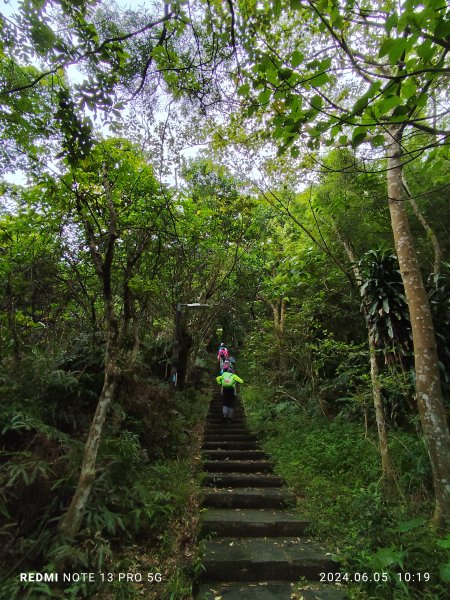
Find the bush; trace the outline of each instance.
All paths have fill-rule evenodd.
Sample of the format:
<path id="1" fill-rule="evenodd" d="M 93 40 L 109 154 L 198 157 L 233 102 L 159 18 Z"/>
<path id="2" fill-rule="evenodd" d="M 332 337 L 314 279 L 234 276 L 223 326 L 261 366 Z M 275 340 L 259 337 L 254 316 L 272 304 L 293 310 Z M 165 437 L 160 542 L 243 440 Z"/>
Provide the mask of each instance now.
<path id="1" fill-rule="evenodd" d="M 242 393 L 250 426 L 263 442 L 265 448 L 274 458 L 278 472 L 292 489 L 298 500 L 298 509 L 312 520 L 312 532 L 333 549 L 341 563 L 342 570 L 350 573 L 387 572 L 388 582 L 369 582 L 348 588 L 352 598 L 388 599 L 445 598 L 444 588 L 448 580 L 448 555 L 449 541 L 433 532 L 427 525 L 432 509 L 429 491 L 431 482 L 430 466 L 423 442 L 416 434 L 396 430 L 390 433 L 390 447 L 396 466 L 398 481 L 398 498 L 385 499 L 381 485 L 381 462 L 377 447 L 376 432 L 369 430 L 366 435 L 363 425 L 341 418 L 329 421 L 322 416 L 313 416 L 295 401 L 277 401 L 276 390 L 248 385 L 243 387 Z M 400 572 L 429 574 L 429 581 L 401 581 L 396 575 Z"/>

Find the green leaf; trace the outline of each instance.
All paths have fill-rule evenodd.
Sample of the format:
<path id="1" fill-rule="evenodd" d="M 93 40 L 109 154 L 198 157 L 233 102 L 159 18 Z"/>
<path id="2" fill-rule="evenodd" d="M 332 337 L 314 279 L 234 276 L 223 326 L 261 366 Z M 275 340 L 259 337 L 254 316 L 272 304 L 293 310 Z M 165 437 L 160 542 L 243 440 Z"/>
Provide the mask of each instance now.
<path id="1" fill-rule="evenodd" d="M 423 93 L 418 96 L 418 97 L 415 104 L 419 107 L 423 107 L 426 106 L 428 99 L 428 97 L 426 93 Z"/>
<path id="2" fill-rule="evenodd" d="M 296 50 L 295 50 L 292 55 L 291 60 L 291 64 L 293 68 L 295 68 L 300 65 L 303 61 L 304 60 L 304 56 L 300 51 Z"/>
<path id="3" fill-rule="evenodd" d="M 419 527 L 422 527 L 426 523 L 425 519 L 419 517 L 412 520 L 405 522 L 399 523 L 396 529 L 399 532 L 405 532 L 410 531 Z"/>
<path id="4" fill-rule="evenodd" d="M 322 106 L 323 105 L 323 101 L 320 95 L 316 95 L 312 97 L 310 102 L 313 107 L 319 110 Z"/>
<path id="5" fill-rule="evenodd" d="M 394 95 L 388 97 L 382 101 L 380 107 L 379 105 L 379 110 L 381 115 L 385 114 L 400 104 L 401 104 L 401 100 L 398 96 Z"/>
<path id="6" fill-rule="evenodd" d="M 450 37 L 450 20 L 446 20 L 442 18 L 440 18 L 437 25 L 436 24 L 435 35 L 438 37 L 442 39 L 447 39 L 445 38 Z"/>
<path id="7" fill-rule="evenodd" d="M 436 48 L 430 39 L 426 39 L 423 43 L 418 46 L 416 50 L 419 57 L 426 61 L 430 61 L 434 54 L 435 54 Z"/>
<path id="8" fill-rule="evenodd" d="M 435 13 L 432 7 L 428 5 L 422 12 L 414 14 L 414 19 L 420 28 L 426 28 L 428 22 L 430 22 L 430 25 L 434 25 Z M 422 4 L 426 4 L 425 2 Z"/>
<path id="9" fill-rule="evenodd" d="M 332 127 L 331 131 L 331 135 L 333 139 L 341 132 L 341 125 L 336 125 Z"/>
<path id="10" fill-rule="evenodd" d="M 291 155 L 293 158 L 297 158 L 299 156 L 300 152 L 298 146 L 292 146 L 290 151 Z"/>
<path id="11" fill-rule="evenodd" d="M 449 549 L 450 549 L 450 535 L 449 533 L 446 537 L 437 541 L 437 545 L 442 548 Z"/>
<path id="12" fill-rule="evenodd" d="M 417 88 L 416 84 L 412 82 L 405 82 L 402 86 L 400 91 L 402 99 L 408 99 L 415 95 Z"/>
<path id="13" fill-rule="evenodd" d="M 445 563 L 447 564 L 443 564 L 439 565 L 439 573 L 442 580 L 447 583 L 450 582 L 450 562 Z"/>
<path id="14" fill-rule="evenodd" d="M 383 146 L 385 142 L 385 140 L 384 135 L 380 134 L 378 134 L 370 139 L 370 143 L 374 148 Z"/>
<path id="15" fill-rule="evenodd" d="M 397 26 L 398 21 L 398 17 L 396 13 L 394 11 L 387 19 L 385 25 L 386 30 L 389 34 L 393 28 Z"/>
<path id="16" fill-rule="evenodd" d="M 282 127 L 276 127 L 272 135 L 274 139 L 281 139 L 285 134 L 285 129 Z"/>
<path id="17" fill-rule="evenodd" d="M 360 127 L 356 127 L 353 132 L 352 137 L 352 144 L 353 148 L 357 147 L 363 142 L 366 137 L 367 132 L 366 128 Z"/>
<path id="18" fill-rule="evenodd" d="M 331 65 L 332 61 L 331 57 L 328 57 L 321 61 L 319 65 L 319 69 L 322 71 L 325 71 L 329 69 Z"/>
<path id="19" fill-rule="evenodd" d="M 380 81 L 374 81 L 370 86 L 366 94 L 368 97 L 372 97 L 376 95 L 379 91 L 382 85 L 382 82 Z"/>
<path id="20" fill-rule="evenodd" d="M 366 95 L 365 95 L 358 99 L 353 108 L 353 112 L 357 113 L 366 107 L 368 103 L 368 99 Z"/>
<path id="21" fill-rule="evenodd" d="M 395 41 L 391 38 L 387 38 L 382 42 L 378 55 L 380 58 L 387 55 L 388 54 L 390 49 L 394 42 Z"/>
<path id="22" fill-rule="evenodd" d="M 374 569 L 380 569 L 380 570 L 392 565 L 399 565 L 402 569 L 403 561 L 402 563 L 403 556 L 402 552 L 393 548 L 382 548 L 377 551 L 373 556 L 370 562 Z"/>
<path id="23" fill-rule="evenodd" d="M 389 50 L 389 59 L 391 64 L 393 65 L 397 64 L 398 61 L 404 52 L 406 48 L 406 44 L 407 42 L 406 38 L 395 39 Z"/>
<path id="24" fill-rule="evenodd" d="M 328 75 L 326 74 L 328 73 L 322 73 L 310 80 L 311 85 L 315 87 L 319 87 L 323 85 L 329 81 L 330 80 Z"/>
<path id="25" fill-rule="evenodd" d="M 249 83 L 245 83 L 238 88 L 238 95 L 242 96 L 246 96 L 249 93 L 250 87 Z"/>
<path id="26" fill-rule="evenodd" d="M 266 89 L 262 91 L 261 91 L 258 96 L 258 101 L 262 104 L 267 104 L 269 101 L 271 97 L 272 93 L 270 89 Z"/>
<path id="27" fill-rule="evenodd" d="M 279 74 L 280 79 L 284 80 L 288 80 L 293 74 L 293 70 L 288 68 L 282 68 L 284 69 L 280 69 Z"/>

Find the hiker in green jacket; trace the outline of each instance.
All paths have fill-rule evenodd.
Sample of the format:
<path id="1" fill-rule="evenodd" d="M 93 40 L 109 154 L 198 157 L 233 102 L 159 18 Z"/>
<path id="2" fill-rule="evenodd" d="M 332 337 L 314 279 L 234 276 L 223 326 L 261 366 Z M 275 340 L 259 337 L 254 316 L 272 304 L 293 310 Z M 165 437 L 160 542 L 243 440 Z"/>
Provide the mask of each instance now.
<path id="1" fill-rule="evenodd" d="M 234 409 L 236 397 L 236 382 L 242 384 L 243 384 L 243 380 L 234 373 L 229 370 L 224 368 L 223 373 L 216 378 L 217 383 L 222 386 L 222 395 L 223 417 L 223 421 L 232 421 L 234 416 Z"/>

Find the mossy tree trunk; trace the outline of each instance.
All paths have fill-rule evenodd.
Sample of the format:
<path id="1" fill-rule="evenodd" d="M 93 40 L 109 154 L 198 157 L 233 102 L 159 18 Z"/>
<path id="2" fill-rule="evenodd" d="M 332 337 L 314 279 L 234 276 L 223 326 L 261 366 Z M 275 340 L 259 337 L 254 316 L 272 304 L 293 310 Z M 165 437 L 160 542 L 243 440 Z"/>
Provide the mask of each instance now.
<path id="1" fill-rule="evenodd" d="M 450 437 L 445 414 L 442 396 L 435 335 L 430 307 L 417 260 L 405 205 L 402 177 L 402 126 L 392 125 L 387 129 L 386 140 L 388 151 L 388 167 L 387 176 L 389 208 L 396 250 L 410 314 L 415 359 L 416 395 L 423 434 L 426 442 L 432 468 L 435 494 L 435 508 L 432 522 L 439 526 L 450 523 Z"/>
<path id="2" fill-rule="evenodd" d="M 91 224 L 85 215 L 82 198 L 77 196 L 77 209 L 83 223 L 89 246 L 92 259 L 98 276 L 102 284 L 107 327 L 107 339 L 104 380 L 102 389 L 84 448 L 83 457 L 78 484 L 68 509 L 60 521 L 59 528 L 62 533 L 70 538 L 75 537 L 80 528 L 84 514 L 96 476 L 96 464 L 98 451 L 108 410 L 115 393 L 117 385 L 119 344 L 119 328 L 115 311 L 111 280 L 111 275 L 117 231 L 117 217 L 109 185 L 106 165 L 103 165 L 103 183 L 106 201 L 109 213 L 109 228 L 107 234 L 107 242 L 104 258 L 100 253 Z"/>

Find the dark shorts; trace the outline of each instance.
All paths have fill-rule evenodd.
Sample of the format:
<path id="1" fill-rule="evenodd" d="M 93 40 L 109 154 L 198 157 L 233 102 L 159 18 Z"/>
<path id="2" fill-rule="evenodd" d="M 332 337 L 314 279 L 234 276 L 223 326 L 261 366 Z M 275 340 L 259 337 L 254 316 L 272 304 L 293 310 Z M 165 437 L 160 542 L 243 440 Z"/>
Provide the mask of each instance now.
<path id="1" fill-rule="evenodd" d="M 222 402 L 224 406 L 230 407 L 234 407 L 236 397 L 235 395 L 235 391 L 233 387 L 228 387 L 230 388 L 223 387 L 222 390 Z"/>

